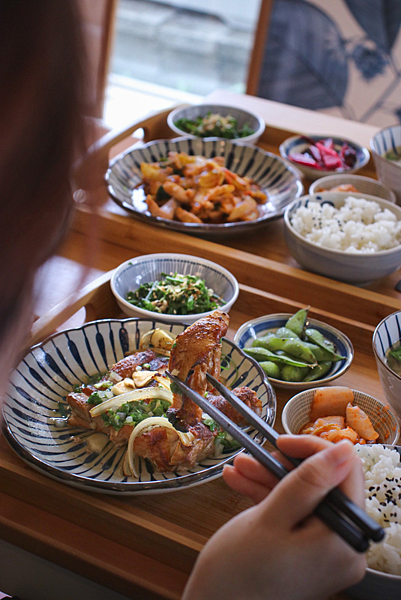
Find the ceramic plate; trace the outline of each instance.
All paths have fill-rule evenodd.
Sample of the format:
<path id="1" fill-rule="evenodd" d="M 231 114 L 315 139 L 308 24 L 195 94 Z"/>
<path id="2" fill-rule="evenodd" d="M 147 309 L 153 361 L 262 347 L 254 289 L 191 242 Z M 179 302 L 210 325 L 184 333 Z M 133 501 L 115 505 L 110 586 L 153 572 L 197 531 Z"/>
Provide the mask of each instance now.
<path id="1" fill-rule="evenodd" d="M 206 141 L 201 139 L 177 138 L 173 140 L 160 140 L 129 150 L 115 158 L 111 163 L 106 175 L 108 190 L 114 200 L 134 217 L 166 228 L 207 237 L 220 237 L 234 235 L 261 227 L 268 221 L 281 217 L 287 205 L 303 194 L 303 187 L 295 170 L 279 157 L 264 151 L 258 147 L 219 139 L 210 139 Z M 268 203 L 259 206 L 260 217 L 252 221 L 220 224 L 209 224 L 185 223 L 151 216 L 147 209 L 144 193 L 141 189 L 135 189 L 142 180 L 140 168 L 141 162 L 155 162 L 167 156 L 169 151 L 184 152 L 190 155 L 202 155 L 207 157 L 224 156 L 225 166 L 241 176 L 248 176 L 268 194 Z"/>
<path id="2" fill-rule="evenodd" d="M 240 450 L 236 450 L 216 458 L 207 458 L 192 469 L 163 474 L 155 471 L 147 460 L 141 460 L 139 480 L 124 477 L 121 467 L 125 450 L 116 448 L 110 441 L 100 454 L 90 453 L 84 440 L 93 432 L 81 429 L 56 427 L 52 419 L 60 416 L 59 403 L 66 405 L 66 395 L 78 384 L 86 381 L 88 376 L 107 371 L 108 367 L 138 348 L 140 337 L 147 331 L 156 327 L 160 327 L 176 335 L 186 329 L 184 324 L 169 325 L 153 320 L 130 319 L 120 320 L 114 319 L 94 322 L 56 334 L 30 350 L 13 373 L 4 406 L 5 434 L 12 447 L 24 460 L 42 473 L 68 484 L 90 491 L 128 495 L 166 492 L 197 485 L 220 475 L 224 464 L 231 461 Z M 247 385 L 256 392 L 263 405 L 263 417 L 271 426 L 275 423 L 276 401 L 274 392 L 257 363 L 248 357 L 232 342 L 223 338 L 223 375 L 229 387 Z"/>

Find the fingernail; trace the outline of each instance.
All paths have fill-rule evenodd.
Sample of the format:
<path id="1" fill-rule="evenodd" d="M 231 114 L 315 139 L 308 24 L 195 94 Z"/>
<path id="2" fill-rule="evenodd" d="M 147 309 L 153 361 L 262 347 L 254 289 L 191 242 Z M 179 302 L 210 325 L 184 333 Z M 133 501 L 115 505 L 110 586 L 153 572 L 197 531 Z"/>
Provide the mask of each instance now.
<path id="1" fill-rule="evenodd" d="M 327 453 L 327 457 L 331 463 L 337 466 L 347 462 L 351 457 L 354 453 L 354 446 L 349 440 L 343 440 L 339 442 L 332 445 L 334 446 L 324 451 Z"/>

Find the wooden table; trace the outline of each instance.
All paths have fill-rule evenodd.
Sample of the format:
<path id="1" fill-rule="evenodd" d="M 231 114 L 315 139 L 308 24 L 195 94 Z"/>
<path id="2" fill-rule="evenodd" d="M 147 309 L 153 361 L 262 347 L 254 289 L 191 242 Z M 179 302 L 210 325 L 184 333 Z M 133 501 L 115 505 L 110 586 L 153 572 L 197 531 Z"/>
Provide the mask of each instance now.
<path id="1" fill-rule="evenodd" d="M 55 315 L 60 322 L 60 302 L 70 293 L 88 284 L 85 294 L 77 294 L 76 306 L 87 305 L 87 317 L 114 316 L 116 308 L 108 291 L 108 276 L 104 275 L 103 288 L 93 280 L 127 259 L 140 254 L 161 251 L 174 245 L 174 250 L 215 260 L 232 271 L 241 283 L 241 293 L 232 313 L 231 334 L 242 323 L 252 317 L 273 312 L 290 312 L 310 303 L 313 315 L 333 324 L 350 336 L 355 346 L 355 362 L 340 382 L 384 399 L 371 350 L 371 338 L 375 325 L 386 315 L 400 308 L 400 294 L 393 288 L 401 274 L 396 273 L 363 289 L 333 281 L 301 270 L 289 255 L 284 241 L 281 221 L 271 222 L 263 231 L 263 235 L 216 243 L 154 227 L 134 220 L 108 198 L 104 187 L 95 192 L 100 207 L 96 218 L 85 205 L 80 206 L 70 232 L 57 255 L 44 266 L 38 286 L 41 292 L 35 308 L 39 320 L 34 329 L 35 341 L 53 329 Z M 165 598 L 178 600 L 197 554 L 213 532 L 231 517 L 250 505 L 246 499 L 228 489 L 221 479 L 175 494 L 127 499 L 88 494 L 51 480 L 34 471 L 19 460 L 2 437 L 0 443 L 0 534 L 1 538 L 133 598 Z M 260 99 L 216 91 L 206 99 L 253 109 L 264 117 L 268 126 L 261 143 L 264 148 L 277 153 L 279 144 L 291 131 L 343 135 L 367 145 L 376 128 Z M 276 427 L 281 432 L 280 414 L 290 392 L 278 390 L 278 415 Z M 82 308 L 66 324 L 77 325 L 86 317 Z M 95 225 L 97 232 L 96 243 L 88 246 L 88 230 Z M 114 148 L 115 153 L 133 142 L 131 137 Z M 370 162 L 364 169 L 365 174 L 375 175 Z M 71 312 L 64 307 L 63 318 L 71 317 Z M 158 125 L 160 131 L 168 135 L 167 127 Z M 335 596 L 337 600 L 348 597 L 342 594 Z"/>

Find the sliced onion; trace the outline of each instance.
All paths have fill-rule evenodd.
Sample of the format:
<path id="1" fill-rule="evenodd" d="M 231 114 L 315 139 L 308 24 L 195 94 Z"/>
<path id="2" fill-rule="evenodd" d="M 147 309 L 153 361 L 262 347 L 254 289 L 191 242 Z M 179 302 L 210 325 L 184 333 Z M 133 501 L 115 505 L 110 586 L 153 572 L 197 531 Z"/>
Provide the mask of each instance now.
<path id="1" fill-rule="evenodd" d="M 122 404 L 156 398 L 169 401 L 171 405 L 173 402 L 173 395 L 171 391 L 165 388 L 159 387 L 150 387 L 152 388 L 136 389 L 127 393 L 118 395 L 92 408 L 90 411 L 91 417 L 96 417 L 106 412 L 111 409 L 119 408 Z"/>

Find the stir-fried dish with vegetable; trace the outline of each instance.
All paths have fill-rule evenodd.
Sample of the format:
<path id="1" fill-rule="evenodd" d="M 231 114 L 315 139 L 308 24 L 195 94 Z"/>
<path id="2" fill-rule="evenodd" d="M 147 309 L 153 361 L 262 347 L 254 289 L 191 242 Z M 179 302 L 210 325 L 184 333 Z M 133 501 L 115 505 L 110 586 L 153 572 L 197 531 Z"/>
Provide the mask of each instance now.
<path id="1" fill-rule="evenodd" d="M 191 156 L 185 153 L 169 152 L 168 157 L 153 163 L 141 163 L 142 182 L 140 186 L 144 189 L 148 210 L 152 216 L 189 223 L 213 223 L 218 224 L 243 221 L 252 221 L 259 217 L 258 205 L 267 203 L 267 195 L 249 177 L 241 177 L 224 166 L 224 157 L 207 158 L 202 156 Z"/>
<path id="2" fill-rule="evenodd" d="M 253 131 L 246 122 L 242 127 L 238 127 L 238 123 L 236 119 L 230 115 L 224 116 L 210 111 L 204 116 L 198 116 L 196 119 L 182 118 L 174 122 L 174 125 L 186 133 L 199 137 L 220 137 L 230 139 L 242 138 L 254 134 L 254 129 Z"/>
<path id="3" fill-rule="evenodd" d="M 98 375 L 71 391 L 66 399 L 71 412 L 66 416 L 69 425 L 105 434 L 115 445 L 127 448 L 122 468 L 126 477 L 138 477 L 139 457 L 150 460 L 158 471 L 164 472 L 190 468 L 208 456 L 218 456 L 224 451 L 234 450 L 238 443 L 196 405 L 171 384 L 170 379 L 164 374 L 167 368 L 241 426 L 247 425 L 243 418 L 207 381 L 206 372 L 219 378 L 221 370 L 221 339 L 227 331 L 229 316 L 217 309 L 209 316 L 197 321 L 175 338 L 161 329 L 150 330 L 141 338 L 139 350 L 112 365 L 107 373 Z M 260 415 L 261 403 L 254 391 L 246 387 L 238 387 L 233 390 L 238 398 Z"/>
<path id="4" fill-rule="evenodd" d="M 195 275 L 184 275 L 176 273 L 171 274 L 161 273 L 161 279 L 151 282 L 141 284 L 136 291 L 129 291 L 125 299 L 132 304 L 139 307 L 153 312 L 176 315 L 185 315 L 203 313 L 213 310 L 223 305 L 224 301 L 214 293 L 213 289 L 207 287 L 205 281 Z"/>

